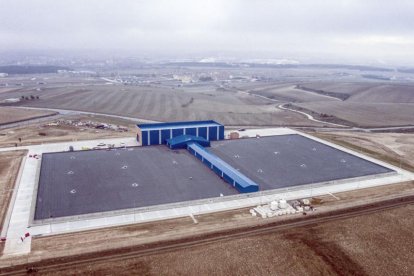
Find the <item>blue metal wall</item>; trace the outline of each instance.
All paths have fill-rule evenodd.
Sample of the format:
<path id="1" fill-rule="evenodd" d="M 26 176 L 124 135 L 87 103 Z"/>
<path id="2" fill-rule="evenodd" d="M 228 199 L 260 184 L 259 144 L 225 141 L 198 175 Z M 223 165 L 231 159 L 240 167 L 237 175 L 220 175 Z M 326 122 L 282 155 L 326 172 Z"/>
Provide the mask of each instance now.
<path id="1" fill-rule="evenodd" d="M 159 139 L 159 130 L 151 130 L 150 133 L 150 144 L 152 145 L 156 145 L 160 144 Z"/>
<path id="2" fill-rule="evenodd" d="M 189 128 L 185 129 L 186 133 L 184 134 L 189 135 L 197 136 L 197 128 Z"/>
<path id="3" fill-rule="evenodd" d="M 148 131 L 142 131 L 142 133 L 141 131 L 142 135 L 141 139 L 142 145 L 148 145 Z"/>
<path id="4" fill-rule="evenodd" d="M 184 130 L 181 128 L 179 129 L 172 129 L 172 131 L 173 137 L 180 136 L 184 134 Z"/>
<path id="5" fill-rule="evenodd" d="M 187 126 L 184 122 L 175 123 L 167 124 L 151 124 L 137 125 L 141 128 L 142 137 L 140 137 L 143 146 L 150 145 L 166 144 L 166 140 L 179 136 L 184 135 L 188 135 L 199 136 L 211 141 L 221 140 L 224 139 L 224 126 L 221 125 L 213 121 L 206 121 L 206 123 L 214 123 L 218 125 L 214 126 L 204 126 L 201 124 L 205 121 L 200 121 L 199 127 L 196 123 L 198 122 L 189 122 Z M 161 125 L 159 129 L 156 128 L 157 125 Z M 166 128 L 166 126 L 170 126 L 171 124 L 171 128 Z M 151 126 L 151 128 L 146 128 L 146 126 Z"/>
<path id="6" fill-rule="evenodd" d="M 224 140 L 224 126 L 219 126 L 219 140 Z"/>
<path id="7" fill-rule="evenodd" d="M 207 127 L 199 127 L 198 130 L 198 136 L 202 137 L 206 139 L 208 139 L 207 134 Z"/>
<path id="8" fill-rule="evenodd" d="M 209 136 L 208 140 L 212 140 L 213 141 L 218 140 L 217 137 L 217 127 L 213 126 L 215 127 L 209 127 Z"/>
<path id="9" fill-rule="evenodd" d="M 171 129 L 164 129 L 162 130 L 161 131 L 161 144 L 165 144 L 167 139 L 173 138 L 169 136 L 171 135 Z"/>

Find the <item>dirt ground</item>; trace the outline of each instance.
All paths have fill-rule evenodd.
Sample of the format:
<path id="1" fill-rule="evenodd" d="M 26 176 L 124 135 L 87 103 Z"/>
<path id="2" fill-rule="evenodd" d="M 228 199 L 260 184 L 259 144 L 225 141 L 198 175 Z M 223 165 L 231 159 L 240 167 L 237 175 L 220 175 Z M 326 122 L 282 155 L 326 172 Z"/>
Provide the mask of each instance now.
<path id="1" fill-rule="evenodd" d="M 414 112 L 414 103 L 375 103 L 365 102 L 337 101 L 331 101 L 329 102 L 317 102 L 295 103 L 294 105 L 322 114 L 332 115 L 340 119 L 351 122 L 356 126 L 365 127 L 405 126 L 413 124 Z"/>
<path id="2" fill-rule="evenodd" d="M 414 155 L 414 134 L 400 133 L 373 133 L 351 132 L 336 132 L 316 133 L 312 132 L 311 134 L 326 140 L 328 140 L 341 145 L 369 155 L 376 158 L 380 159 L 407 170 L 414 171 L 414 159 L 412 158 Z"/>
<path id="3" fill-rule="evenodd" d="M 0 233 L 4 225 L 4 221 L 9 203 L 12 196 L 14 187 L 23 156 L 25 157 L 26 151 L 15 151 L 11 152 L 0 152 L 0 224 L 1 222 Z M 3 249 L 3 243 L 0 243 L 0 253 Z"/>
<path id="4" fill-rule="evenodd" d="M 252 224 L 263 223 L 292 218 L 296 216 L 277 217 L 267 220 L 263 220 L 259 218 L 252 218 L 249 212 L 249 208 L 242 209 L 197 216 L 198 224 L 195 224 L 190 217 L 128 226 L 113 227 L 109 228 L 54 236 L 55 237 L 40 237 L 33 240 L 32 248 L 33 252 L 44 252 L 51 250 L 54 256 L 66 255 L 69 249 L 72 254 L 76 254 L 143 243 L 176 237 L 180 237 L 186 233 L 194 234 L 201 233 L 208 231 L 216 231 L 218 227 L 223 229 Z M 326 211 L 338 208 L 339 206 L 346 207 L 352 206 L 356 201 L 367 202 L 366 198 L 370 198 L 374 201 L 378 201 L 385 197 L 414 193 L 414 182 L 407 182 L 403 183 L 384 186 L 380 188 L 373 188 L 336 194 L 334 195 L 341 200 L 331 196 L 317 197 L 323 201 L 317 207 L 323 207 Z"/>
<path id="5" fill-rule="evenodd" d="M 205 120 L 212 119 L 227 125 L 269 125 L 278 126 L 285 125 L 308 126 L 323 126 L 319 123 L 310 121 L 303 116 L 294 112 L 278 110 L 271 101 L 230 90 L 218 91 L 216 85 L 206 84 L 195 87 L 185 87 L 148 85 L 134 86 L 81 83 L 72 86 L 68 85 L 59 87 L 53 86 L 53 80 L 49 79 L 48 83 L 39 93 L 36 87 L 29 86 L 15 91 L 11 91 L 4 95 L 0 94 L 0 100 L 6 97 L 19 97 L 32 94 L 41 96 L 39 100 L 27 101 L 16 104 L 22 106 L 56 108 L 127 116 L 159 121 Z"/>
<path id="6" fill-rule="evenodd" d="M 271 85 L 258 84 L 256 87 L 247 86 L 238 88 L 251 93 L 269 97 L 282 103 L 292 103 L 295 109 L 299 108 L 317 118 L 325 121 L 352 126 L 370 127 L 393 126 L 401 126 L 413 124 L 414 112 L 414 96 L 412 84 L 371 82 L 345 82 L 336 80 L 334 81 L 320 81 L 300 84 L 304 89 L 295 89 L 297 83 L 278 83 Z M 340 95 L 339 98 L 327 96 L 329 95 Z M 380 120 L 377 118 L 380 114 Z M 305 90 L 310 89 L 315 91 Z"/>
<path id="7" fill-rule="evenodd" d="M 414 204 L 404 207 L 377 213 L 373 215 L 362 216 L 334 222 L 324 223 L 306 228 L 294 229 L 256 236 L 237 239 L 177 250 L 166 253 L 129 259 L 119 262 L 108 262 L 92 267 L 86 265 L 76 266 L 62 272 L 72 275 L 79 273 L 102 274 L 173 275 L 411 275 L 414 268 L 412 253 L 414 249 L 414 234 L 411 230 L 414 222 L 414 217 L 406 214 L 414 212 Z"/>
<path id="8" fill-rule="evenodd" d="M 4 124 L 9 123 L 16 122 L 29 119 L 42 117 L 45 116 L 56 114 L 56 112 L 40 110 L 34 110 L 18 108 L 6 107 L 0 107 L 0 124 Z"/>
<path id="9" fill-rule="evenodd" d="M 0 147 L 12 147 L 16 144 L 20 146 L 45 143 L 52 143 L 68 141 L 85 140 L 89 140 L 103 138 L 112 138 L 131 137 L 135 136 L 136 126 L 133 122 L 120 119 L 99 116 L 85 115 L 77 115 L 75 116 L 68 116 L 62 117 L 66 120 L 73 120 L 78 119 L 84 121 L 93 121 L 121 125 L 128 127 L 129 131 L 125 132 L 119 132 L 107 129 L 98 129 L 63 125 L 59 126 L 49 126 L 45 125 L 56 120 L 45 121 L 41 123 L 36 123 L 0 130 Z M 20 137 L 23 142 L 18 142 Z"/>

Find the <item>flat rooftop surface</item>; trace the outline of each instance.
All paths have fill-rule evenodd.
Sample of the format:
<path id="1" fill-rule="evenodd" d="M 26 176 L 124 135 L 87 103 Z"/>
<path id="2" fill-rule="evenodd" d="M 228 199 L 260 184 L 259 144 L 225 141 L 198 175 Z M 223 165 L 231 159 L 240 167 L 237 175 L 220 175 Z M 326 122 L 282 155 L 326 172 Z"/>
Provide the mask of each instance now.
<path id="1" fill-rule="evenodd" d="M 34 219 L 38 220 L 125 209 L 208 198 L 217 197 L 221 194 L 228 195 L 237 194 L 237 191 L 218 177 L 206 166 L 189 154 L 187 150 L 170 150 L 164 145 L 147 147 L 133 147 L 125 149 L 83 151 L 71 152 L 49 153 L 43 154 Z"/>
<path id="2" fill-rule="evenodd" d="M 365 176 L 391 172 L 392 170 L 345 152 L 297 134 L 282 135 L 254 138 L 231 140 L 227 140 L 212 142 L 211 147 L 207 149 L 213 153 L 258 184 L 260 190 L 267 190 L 321 182 Z"/>

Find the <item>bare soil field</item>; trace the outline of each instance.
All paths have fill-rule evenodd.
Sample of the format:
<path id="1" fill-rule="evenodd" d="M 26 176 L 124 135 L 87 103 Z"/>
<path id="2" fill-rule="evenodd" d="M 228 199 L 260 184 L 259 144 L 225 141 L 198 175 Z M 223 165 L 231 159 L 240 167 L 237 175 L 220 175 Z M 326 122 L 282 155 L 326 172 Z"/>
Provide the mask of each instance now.
<path id="1" fill-rule="evenodd" d="M 55 112 L 39 110 L 34 110 L 18 108 L 6 107 L 0 107 L 0 125 L 10 123 L 27 120 L 30 119 L 44 117 L 53 115 L 58 113 Z"/>
<path id="2" fill-rule="evenodd" d="M 277 100 L 281 102 L 311 102 L 340 101 L 333 97 L 325 96 L 320 94 L 309 92 L 305 92 L 301 90 L 295 88 L 296 85 L 292 84 L 288 84 L 280 85 L 281 84 L 273 86 L 262 88 L 257 88 L 249 91 L 251 93 L 256 94 L 267 97 Z"/>
<path id="3" fill-rule="evenodd" d="M 294 105 L 322 114 L 332 115 L 346 121 L 350 121 L 353 125 L 363 127 L 403 126 L 414 124 L 414 104 L 410 103 L 403 104 L 383 103 L 362 103 L 343 101 L 333 101 L 328 103 L 324 102 L 295 103 Z"/>
<path id="4" fill-rule="evenodd" d="M 242 126 L 316 126 L 316 123 L 297 113 L 276 108 L 277 104 L 291 103 L 317 114 L 326 114 L 346 122 L 351 126 L 371 127 L 413 125 L 414 84 L 406 82 L 361 79 L 360 72 L 342 69 L 316 70 L 310 68 L 278 70 L 268 70 L 251 68 L 231 73 L 247 78 L 242 81 L 237 79 L 211 82 L 198 82 L 184 85 L 174 82 L 170 79 L 175 71 L 170 68 L 157 68 L 157 75 L 151 69 L 129 73 L 144 79 L 148 78 L 148 82 L 132 85 L 115 84 L 98 77 L 67 76 L 54 74 L 27 76 L 14 76 L 0 81 L 0 100 L 8 98 L 34 95 L 39 96 L 39 100 L 26 100 L 17 105 L 24 106 L 55 108 L 94 112 L 133 117 L 157 121 L 169 121 L 213 119 L 227 125 Z M 248 81 L 252 74 L 262 75 L 265 79 L 258 81 Z M 225 68 L 213 73 L 219 76 L 231 74 Z M 199 69 L 190 69 L 185 74 L 197 74 Z M 208 74 L 212 69 L 205 69 Z M 7 81 L 9 86 L 2 85 Z M 274 100 L 266 100 L 263 96 Z M 237 93 L 242 90 L 247 93 Z M 377 119 L 381 113 L 381 120 Z"/>
<path id="5" fill-rule="evenodd" d="M 0 226 L 1 224 L 0 231 L 1 232 L 4 226 L 4 222 L 10 200 L 12 196 L 14 187 L 22 159 L 25 155 L 27 151 L 12 151 L 10 152 L 1 152 L 0 155 Z M 2 252 L 4 243 L 0 243 L 0 253 Z"/>
<path id="6" fill-rule="evenodd" d="M 317 117 L 324 114 L 337 118 L 338 122 L 349 122 L 348 125 L 366 127 L 393 126 L 410 125 L 414 124 L 414 85 L 410 84 L 367 82 L 336 82 L 323 81 L 319 82 L 310 82 L 300 83 L 299 90 L 295 84 L 274 84 L 255 87 L 249 86 L 238 88 L 247 92 L 271 98 L 282 103 L 292 103 L 296 106 L 304 109 L 305 112 L 314 112 L 313 116 Z M 338 95 L 338 97 L 333 97 L 328 95 Z"/>
<path id="7" fill-rule="evenodd" d="M 401 84 L 395 83 L 391 84 L 385 83 L 362 83 L 358 82 L 354 83 L 350 83 L 319 82 L 317 83 L 310 83 L 300 84 L 304 87 L 328 93 L 336 93 L 347 94 L 350 96 L 345 101 L 317 102 L 309 102 L 295 103 L 296 106 L 322 114 L 332 115 L 340 119 L 351 122 L 355 125 L 365 127 L 388 126 L 411 125 L 414 123 L 414 85 L 410 84 Z"/>
<path id="8" fill-rule="evenodd" d="M 320 133 L 311 133 L 311 134 L 321 138 L 341 145 L 385 161 L 407 170 L 414 171 L 414 161 L 412 157 L 414 156 L 414 134 L 396 133 L 372 133 L 350 132 L 334 132 L 324 133 L 318 132 Z"/>
<path id="9" fill-rule="evenodd" d="M 18 104 L 23 106 L 57 108 L 110 114 L 141 118 L 158 121 L 198 120 L 213 119 L 228 125 L 255 125 L 259 126 L 280 125 L 295 125 L 299 126 L 308 125 L 322 125 L 307 120 L 302 116 L 293 112 L 280 110 L 270 101 L 256 97 L 238 93 L 234 91 L 218 91 L 216 85 L 208 85 L 193 87 L 163 87 L 155 85 L 127 86 L 122 85 L 86 84 L 82 85 L 54 86 L 52 82 L 38 91 L 34 88 L 30 87 L 0 94 L 0 99 L 32 95 L 39 96 L 40 100 L 30 101 L 24 101 Z"/>
<path id="10" fill-rule="evenodd" d="M 299 115 L 288 112 L 282 112 L 265 102 L 257 103 L 257 99 L 252 97 L 252 102 L 245 96 L 238 96 L 234 93 L 219 93 L 213 90 L 210 94 L 189 92 L 172 89 L 168 90 L 150 87 L 151 88 L 112 86 L 95 86 L 90 90 L 83 91 L 81 88 L 70 92 L 70 88 L 54 89 L 52 93 L 42 96 L 41 100 L 29 103 L 30 106 L 43 107 L 52 107 L 66 109 L 96 112 L 162 121 L 198 120 L 213 119 L 225 124 L 236 125 L 244 124 L 253 125 L 280 125 L 284 124 L 303 125 L 303 118 Z"/>
<path id="11" fill-rule="evenodd" d="M 410 275 L 414 266 L 411 253 L 414 248 L 412 226 L 414 222 L 413 217 L 405 215 L 414 211 L 414 206 L 410 205 L 405 207 L 376 214 L 316 225 L 301 229 L 293 229 L 264 235 L 202 245 L 155 255 L 128 259 L 121 262 L 107 262 L 93 267 L 83 265 L 64 270 L 67 274 L 86 273 L 96 274 L 103 273 L 111 273 L 151 275 L 301 275 Z"/>
<path id="12" fill-rule="evenodd" d="M 414 103 L 414 85 L 410 84 L 400 84 L 396 83 L 391 84 L 383 83 L 349 83 L 327 82 L 320 82 L 316 83 L 308 83 L 302 84 L 302 86 L 325 91 L 349 94 L 351 97 L 346 101 L 365 103 Z"/>
<path id="13" fill-rule="evenodd" d="M 112 138 L 131 137 L 135 136 L 136 125 L 128 121 L 120 119 L 99 116 L 85 115 L 78 115 L 74 116 L 64 116 L 65 120 L 70 120 L 93 121 L 121 125 L 128 127 L 129 131 L 125 132 L 119 132 L 106 129 L 98 129 L 83 127 L 79 127 L 67 125 L 53 126 L 48 126 L 47 124 L 55 120 L 45 121 L 40 124 L 36 123 L 17 127 L 0 130 L 0 147 L 11 147 L 17 145 L 19 146 L 46 143 L 52 143 L 68 141 L 85 140 L 104 138 Z M 21 143 L 19 140 L 21 137 Z"/>

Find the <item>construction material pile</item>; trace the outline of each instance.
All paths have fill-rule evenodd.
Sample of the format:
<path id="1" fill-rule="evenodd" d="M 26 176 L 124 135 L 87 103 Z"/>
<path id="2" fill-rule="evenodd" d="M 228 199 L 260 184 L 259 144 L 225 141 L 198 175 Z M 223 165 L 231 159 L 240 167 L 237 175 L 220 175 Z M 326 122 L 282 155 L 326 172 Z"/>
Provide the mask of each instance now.
<path id="1" fill-rule="evenodd" d="M 253 217 L 258 215 L 264 218 L 270 218 L 270 217 L 294 214 L 302 212 L 302 213 L 306 214 L 306 211 L 315 211 L 316 209 L 312 207 L 308 199 L 297 200 L 289 202 L 284 199 L 280 199 L 269 202 L 271 203 L 259 206 L 249 210 Z"/>

